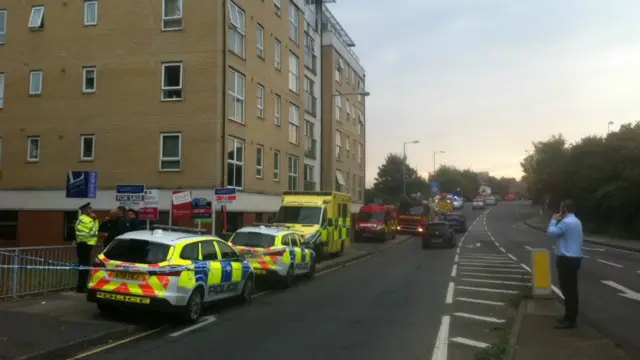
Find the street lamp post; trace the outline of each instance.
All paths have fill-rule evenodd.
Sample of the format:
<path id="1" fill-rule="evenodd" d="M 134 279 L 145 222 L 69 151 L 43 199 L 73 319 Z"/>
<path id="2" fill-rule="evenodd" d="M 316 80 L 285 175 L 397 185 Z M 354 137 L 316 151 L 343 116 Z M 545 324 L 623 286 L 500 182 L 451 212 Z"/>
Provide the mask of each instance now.
<path id="1" fill-rule="evenodd" d="M 433 172 L 435 176 L 436 170 L 436 154 L 441 153 L 439 154 L 443 154 L 446 152 L 444 151 L 434 151 L 433 154 Z"/>
<path id="2" fill-rule="evenodd" d="M 406 196 L 406 166 L 407 161 L 406 150 L 406 145 L 409 144 L 418 144 L 420 140 L 416 140 L 412 141 L 403 143 L 403 168 L 402 166 L 403 172 L 403 195 Z"/>

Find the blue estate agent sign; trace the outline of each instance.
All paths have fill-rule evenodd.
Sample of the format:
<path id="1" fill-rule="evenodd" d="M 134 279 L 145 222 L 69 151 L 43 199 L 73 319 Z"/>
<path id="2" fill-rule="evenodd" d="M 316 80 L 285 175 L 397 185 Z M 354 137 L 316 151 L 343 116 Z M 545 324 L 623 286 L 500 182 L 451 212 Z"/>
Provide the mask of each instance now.
<path id="1" fill-rule="evenodd" d="M 96 198 L 97 192 L 97 182 L 98 174 L 97 172 L 77 171 L 68 171 L 66 179 L 66 198 Z"/>
<path id="2" fill-rule="evenodd" d="M 116 193 L 119 194 L 144 194 L 145 189 L 145 185 L 143 184 L 120 184 L 116 185 Z"/>

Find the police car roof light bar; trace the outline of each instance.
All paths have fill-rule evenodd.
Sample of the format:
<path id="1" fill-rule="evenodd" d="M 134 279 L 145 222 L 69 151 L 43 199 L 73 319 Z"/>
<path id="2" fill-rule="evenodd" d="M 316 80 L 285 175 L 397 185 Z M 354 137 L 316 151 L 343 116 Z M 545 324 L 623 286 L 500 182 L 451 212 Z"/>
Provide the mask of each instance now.
<path id="1" fill-rule="evenodd" d="M 252 226 L 258 227 L 260 226 L 276 228 L 282 228 L 289 229 L 293 227 L 288 225 L 282 224 L 263 223 L 253 223 Z"/>
<path id="2" fill-rule="evenodd" d="M 173 226 L 165 225 L 152 225 L 150 229 L 155 230 L 155 229 L 162 230 L 171 231 L 182 232 L 199 234 L 203 234 L 207 232 L 207 230 L 205 229 L 198 229 L 186 227 Z"/>

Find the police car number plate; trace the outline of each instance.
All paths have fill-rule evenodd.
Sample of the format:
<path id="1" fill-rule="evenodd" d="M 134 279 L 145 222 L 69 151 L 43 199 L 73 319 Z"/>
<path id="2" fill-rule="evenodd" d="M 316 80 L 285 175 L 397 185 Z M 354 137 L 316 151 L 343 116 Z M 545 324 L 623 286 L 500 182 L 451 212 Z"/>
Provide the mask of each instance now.
<path id="1" fill-rule="evenodd" d="M 149 304 L 151 299 L 139 297 L 119 294 L 113 294 L 109 293 L 97 292 L 96 295 L 97 298 L 104 299 L 133 303 L 142 304 Z"/>
<path id="2" fill-rule="evenodd" d="M 431 242 L 434 243 L 441 243 L 442 241 L 442 239 L 432 239 Z"/>
<path id="3" fill-rule="evenodd" d="M 126 280 L 141 281 L 143 277 L 143 274 L 132 273 L 126 272 L 116 272 L 111 276 L 114 278 L 122 280 Z"/>

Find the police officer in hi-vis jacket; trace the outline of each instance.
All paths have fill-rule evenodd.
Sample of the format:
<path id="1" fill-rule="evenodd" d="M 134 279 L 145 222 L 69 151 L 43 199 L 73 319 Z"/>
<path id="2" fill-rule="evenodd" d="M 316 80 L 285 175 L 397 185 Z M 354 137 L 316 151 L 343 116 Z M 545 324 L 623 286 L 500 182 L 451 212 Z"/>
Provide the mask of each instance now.
<path id="1" fill-rule="evenodd" d="M 81 214 L 76 223 L 75 229 L 76 239 L 76 247 L 78 262 L 78 266 L 91 266 L 91 257 L 93 248 L 97 244 L 99 223 L 96 216 L 93 212 L 90 203 L 86 203 L 79 208 Z M 79 270 L 76 290 L 78 293 L 82 293 L 86 292 L 87 284 L 88 282 L 89 270 Z"/>

